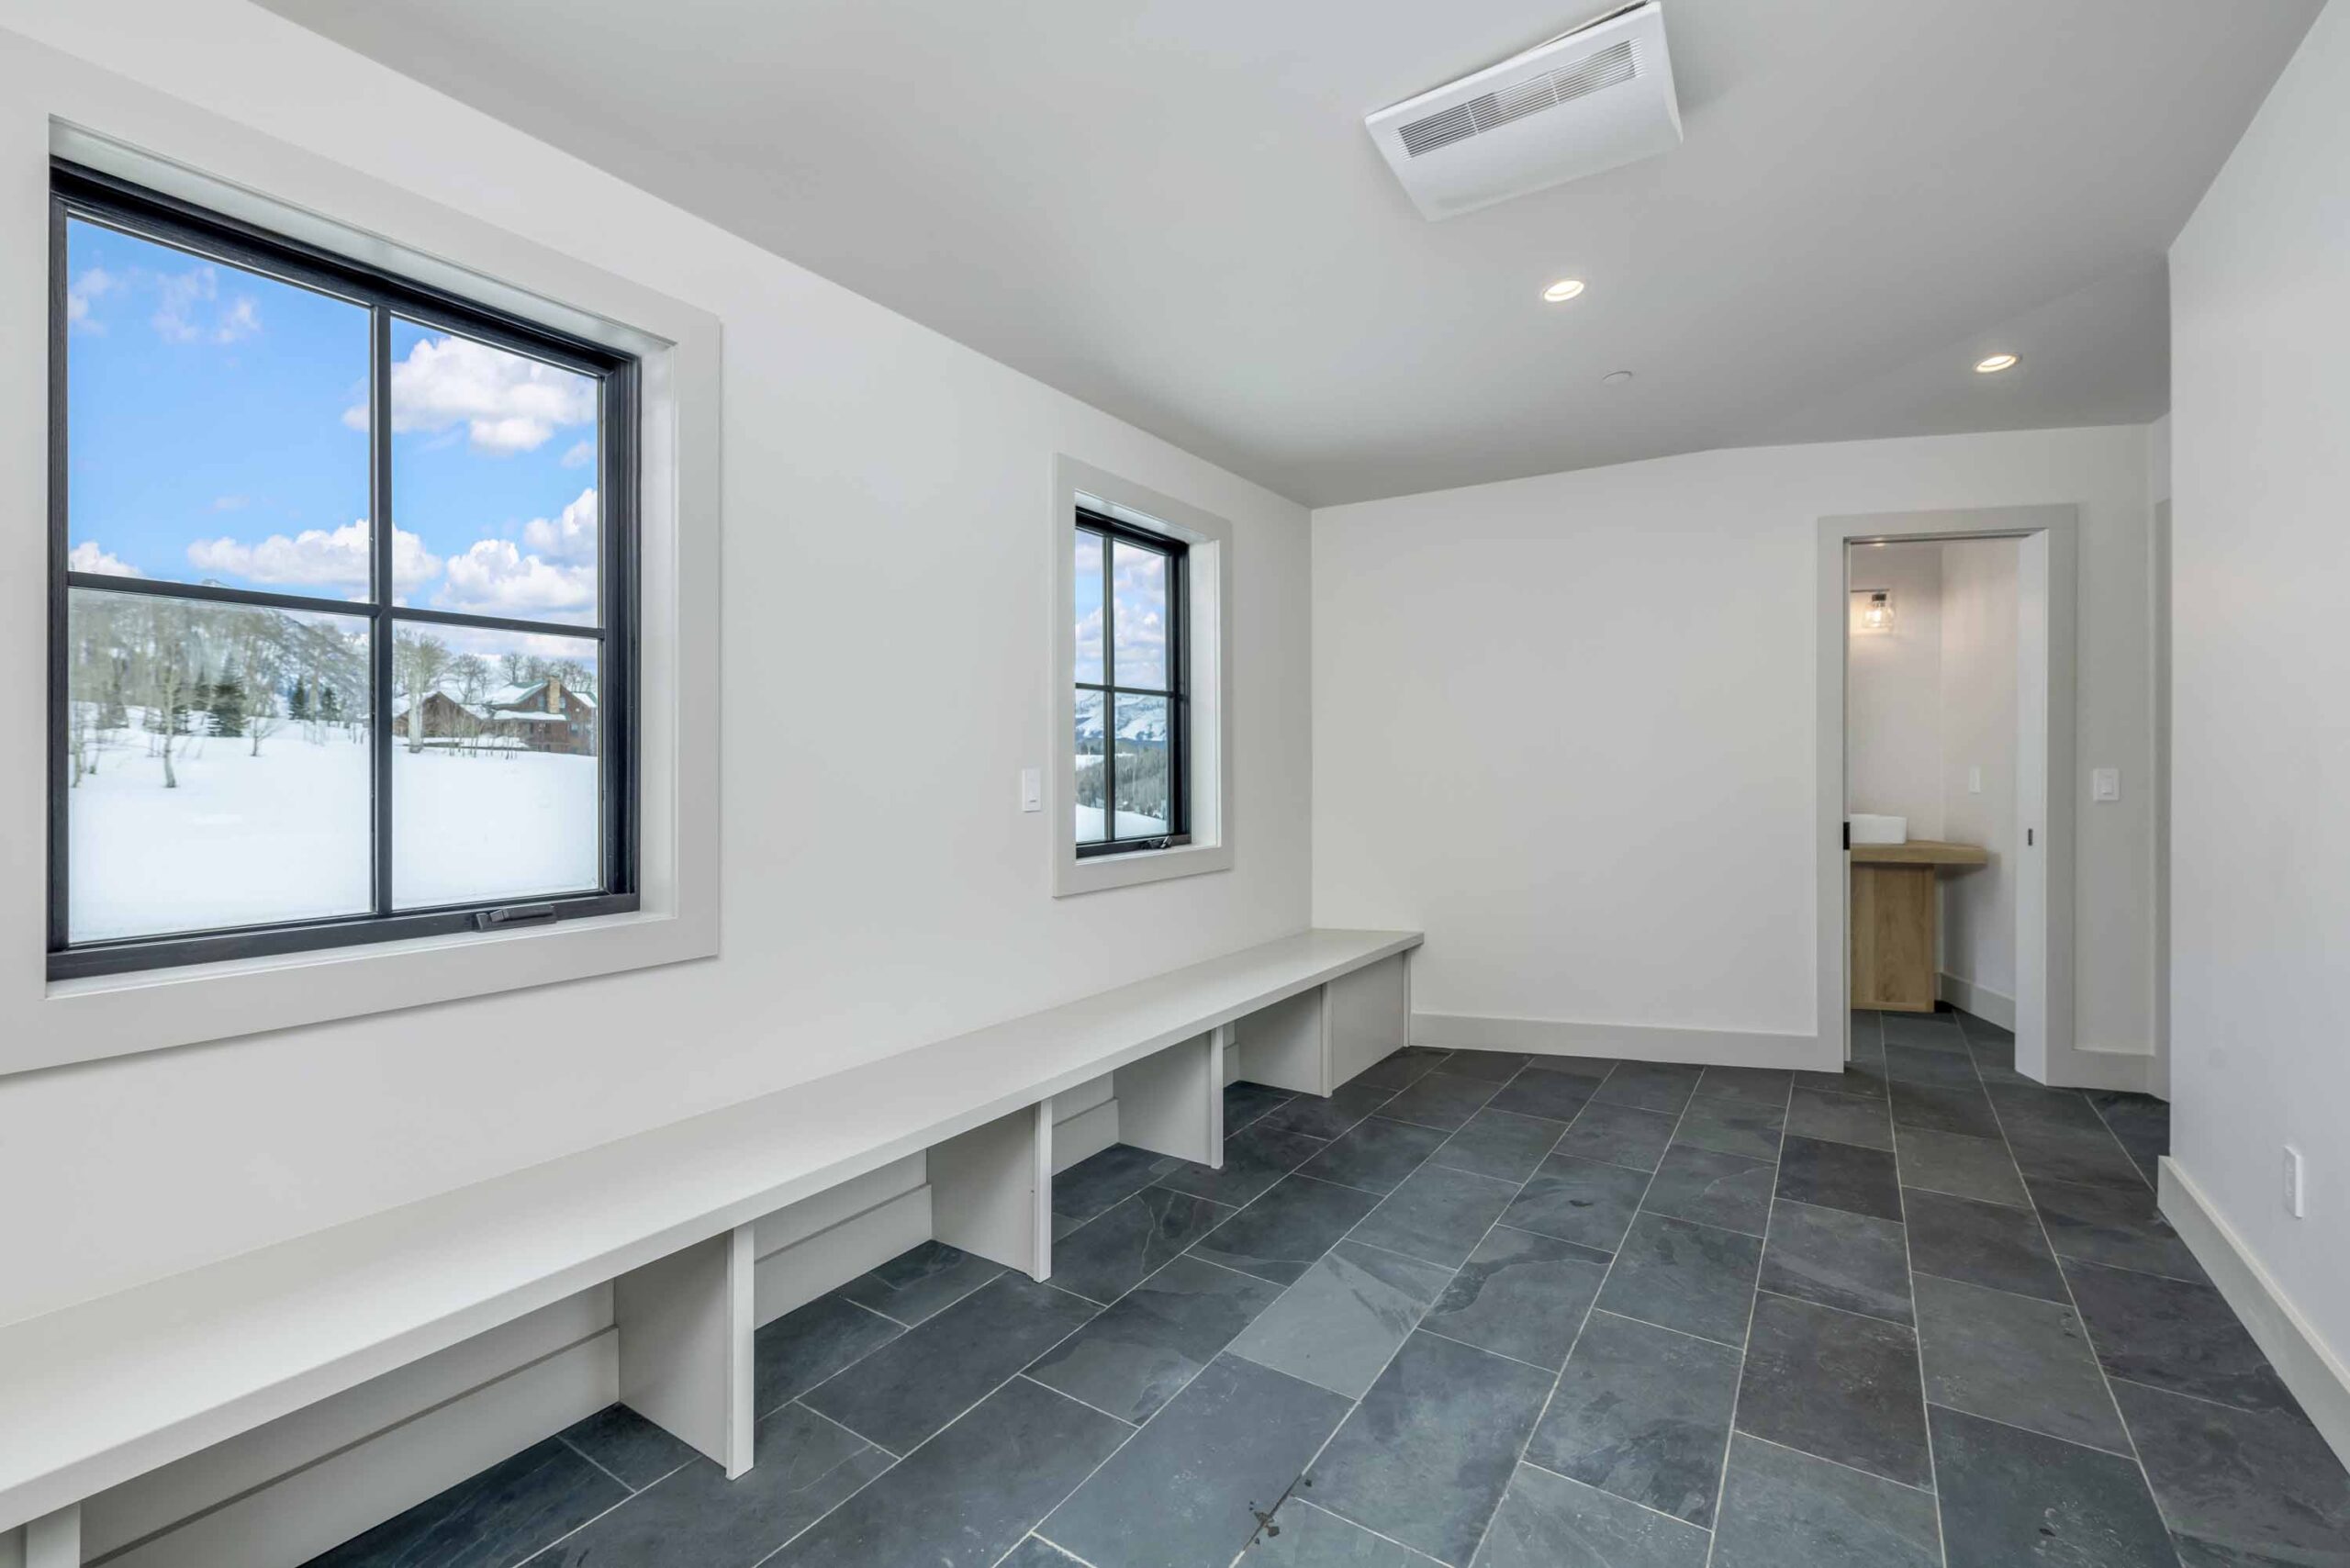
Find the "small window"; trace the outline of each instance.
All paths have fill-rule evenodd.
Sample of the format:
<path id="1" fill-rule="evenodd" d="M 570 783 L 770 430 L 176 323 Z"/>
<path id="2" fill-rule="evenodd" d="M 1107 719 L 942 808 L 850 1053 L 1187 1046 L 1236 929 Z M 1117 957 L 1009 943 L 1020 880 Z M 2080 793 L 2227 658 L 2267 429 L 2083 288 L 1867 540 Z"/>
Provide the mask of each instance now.
<path id="1" fill-rule="evenodd" d="M 1188 711 L 1185 651 L 1187 545 L 1080 508 L 1075 536 L 1074 828 L 1076 853 L 1082 857 L 1166 847 L 1189 842 Z"/>
<path id="2" fill-rule="evenodd" d="M 52 171 L 50 975 L 62 979 L 634 910 L 632 359 L 62 162 Z"/>

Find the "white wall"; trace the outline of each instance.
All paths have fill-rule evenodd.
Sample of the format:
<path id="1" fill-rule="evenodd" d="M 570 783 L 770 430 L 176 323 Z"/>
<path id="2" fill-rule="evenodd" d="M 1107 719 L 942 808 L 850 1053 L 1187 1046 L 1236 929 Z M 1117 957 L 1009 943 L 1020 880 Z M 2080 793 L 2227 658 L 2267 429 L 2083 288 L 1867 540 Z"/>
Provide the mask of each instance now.
<path id="1" fill-rule="evenodd" d="M 1816 520 L 1826 514 L 2076 502 L 2081 515 L 2079 768 L 2109 764 L 2143 783 L 2152 759 L 2146 432 L 2133 426 L 1724 451 L 1326 510 L 1314 518 L 1315 912 L 1318 922 L 1424 927 L 1429 941 L 1414 963 L 1415 1009 L 1422 1014 L 1722 1031 L 1734 1052 L 1814 1032 Z M 2126 788 L 2123 801 L 2079 812 L 2079 1042 L 2087 1047 L 2144 1052 L 2150 1041 L 2153 846 L 2147 790 Z"/>
<path id="2" fill-rule="evenodd" d="M 2350 6 L 2323 12 L 2172 249 L 2174 548 L 2171 1027 L 2175 1159 L 2337 1358 L 2350 1358 L 2350 1148 L 2342 1132 L 2350 1096 L 2350 816 L 2349 626 L 2343 592 L 2350 573 Z M 2288 1218 L 2279 1197 L 2280 1148 L 2289 1142 L 2307 1157 L 2307 1218 Z"/>
<path id="3" fill-rule="evenodd" d="M 2019 545 L 2015 540 L 1952 540 L 1939 545 L 1942 571 L 1939 679 L 1939 778 L 1945 839 L 1984 846 L 1991 855 L 1987 865 L 1940 877 L 1942 971 L 1978 993 L 1952 998 L 2012 1026 L 2016 968 L 2017 884 L 2015 879 L 2019 662 L 2018 586 Z"/>
<path id="4" fill-rule="evenodd" d="M 1852 812 L 1904 815 L 1911 838 L 1943 838 L 1942 757 L 1942 545 L 1927 542 L 1856 546 L 1850 553 L 1849 576 L 1853 590 L 1847 663 L 1847 809 Z M 1889 632 L 1860 632 L 1858 608 L 1866 590 L 1889 589 L 1894 619 Z"/>
<path id="5" fill-rule="evenodd" d="M 53 94 L 90 71 L 20 34 L 716 313 L 725 330 L 723 956 L 714 961 L 0 1080 L 0 1193 L 39 1199 L 0 1203 L 0 1321 L 335 1222 L 1300 927 L 1308 920 L 1308 532 L 1303 509 L 1043 386 L 241 0 L 126 0 L 89 7 L 4 0 L 0 31 L 0 298 L 10 342 L 39 342 L 45 271 L 47 119 Z M 1047 494 L 1059 451 L 1230 518 L 1235 526 L 1237 866 L 1231 872 L 1057 902 L 1048 895 L 1045 817 L 1017 813 L 1018 770 L 1046 756 Z M 0 359 L 0 406 L 34 412 L 0 434 L 0 478 L 21 562 L 39 557 L 41 356 Z M 37 627 L 0 641 L 0 680 L 38 691 L 42 647 Z M 39 823 L 9 820 L 0 835 L 38 854 Z M 6 896 L 40 897 L 28 874 Z"/>

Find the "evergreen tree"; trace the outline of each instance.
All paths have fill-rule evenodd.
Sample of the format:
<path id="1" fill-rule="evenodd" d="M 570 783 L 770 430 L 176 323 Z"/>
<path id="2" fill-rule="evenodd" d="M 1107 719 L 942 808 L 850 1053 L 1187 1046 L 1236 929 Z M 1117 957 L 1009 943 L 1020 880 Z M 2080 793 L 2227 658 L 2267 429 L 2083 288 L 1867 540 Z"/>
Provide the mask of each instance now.
<path id="1" fill-rule="evenodd" d="M 217 736 L 241 736 L 245 734 L 246 706 L 242 683 L 231 667 L 210 689 L 208 701 L 211 716 L 210 733 Z"/>
<path id="2" fill-rule="evenodd" d="M 117 730 L 127 728 L 129 722 L 124 694 L 124 683 L 120 663 L 117 662 L 113 667 L 105 692 L 99 722 L 101 729 Z"/>
<path id="3" fill-rule="evenodd" d="M 287 700 L 286 715 L 289 721 L 296 722 L 305 722 L 310 720 L 312 715 L 308 682 L 298 678 L 290 683 L 286 695 Z"/>

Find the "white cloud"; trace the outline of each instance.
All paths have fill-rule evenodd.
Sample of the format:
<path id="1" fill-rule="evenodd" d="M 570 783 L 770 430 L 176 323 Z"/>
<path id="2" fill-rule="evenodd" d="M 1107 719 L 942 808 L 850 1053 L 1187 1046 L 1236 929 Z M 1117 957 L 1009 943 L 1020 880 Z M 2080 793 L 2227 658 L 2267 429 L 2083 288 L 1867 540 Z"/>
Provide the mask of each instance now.
<path id="1" fill-rule="evenodd" d="M 593 565 L 572 566 L 551 563 L 535 554 L 525 554 L 510 541 L 484 539 L 448 562 L 445 585 L 433 600 L 439 608 L 479 613 L 527 617 L 589 610 L 595 603 L 597 575 Z"/>
<path id="2" fill-rule="evenodd" d="M 185 343 L 205 342 L 227 345 L 261 330 L 257 306 L 250 296 L 240 295 L 221 304 L 218 269 L 206 264 L 177 274 L 162 275 L 155 280 L 159 304 L 150 321 L 157 332 L 168 341 Z"/>
<path id="3" fill-rule="evenodd" d="M 563 509 L 557 519 L 533 519 L 522 528 L 523 543 L 539 555 L 560 564 L 593 564 L 597 554 L 598 508 L 597 491 L 591 487 Z"/>
<path id="4" fill-rule="evenodd" d="M 593 442 L 584 440 L 576 443 L 564 454 L 561 459 L 561 465 L 567 469 L 591 465 L 597 457 Z"/>
<path id="5" fill-rule="evenodd" d="M 372 544 L 368 522 L 363 519 L 331 531 L 307 530 L 290 538 L 280 533 L 250 544 L 229 537 L 196 541 L 188 546 L 187 558 L 199 571 L 265 584 L 307 588 L 367 588 L 372 577 Z M 441 573 L 442 561 L 426 550 L 418 534 L 395 529 L 394 550 L 395 595 L 404 596 Z"/>
<path id="6" fill-rule="evenodd" d="M 561 428 L 592 421 L 596 413 L 596 389 L 592 379 L 469 340 L 452 336 L 420 340 L 391 371 L 394 431 L 440 431 L 464 423 L 473 450 L 496 456 L 538 449 Z M 352 429 L 366 430 L 369 411 L 363 401 L 346 409 L 343 421 Z"/>
<path id="7" fill-rule="evenodd" d="M 86 270 L 70 285 L 67 297 L 69 327 L 78 327 L 94 333 L 104 333 L 106 325 L 91 315 L 95 302 L 116 286 L 118 279 L 102 268 L 93 267 Z"/>
<path id="8" fill-rule="evenodd" d="M 1158 685 L 1165 679 L 1166 630 L 1163 611 L 1166 600 L 1166 558 L 1156 554 L 1121 547 L 1113 553 L 1114 655 L 1122 684 L 1129 675 L 1139 684 Z"/>
<path id="9" fill-rule="evenodd" d="M 224 495 L 214 498 L 209 510 L 215 512 L 229 512 L 241 510 L 249 504 L 249 498 L 242 495 Z"/>
<path id="10" fill-rule="evenodd" d="M 113 555 L 94 541 L 84 541 L 73 546 L 69 552 L 68 565 L 70 571 L 136 577 L 144 575 Z"/>
<path id="11" fill-rule="evenodd" d="M 1076 626 L 1075 662 L 1078 669 L 1088 673 L 1088 678 L 1097 680 L 1101 679 L 1102 651 L 1102 612 L 1097 606 L 1078 619 Z"/>

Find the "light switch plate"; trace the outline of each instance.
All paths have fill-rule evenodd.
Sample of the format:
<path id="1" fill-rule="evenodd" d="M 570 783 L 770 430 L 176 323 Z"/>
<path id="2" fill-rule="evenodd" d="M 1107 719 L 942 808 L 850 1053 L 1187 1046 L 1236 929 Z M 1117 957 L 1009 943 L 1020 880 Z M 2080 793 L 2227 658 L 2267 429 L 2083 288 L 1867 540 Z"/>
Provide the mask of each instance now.
<path id="1" fill-rule="evenodd" d="M 1970 794 L 1981 794 L 1983 788 L 1982 770 L 1980 765 L 1971 765 L 1968 770 L 1968 790 Z"/>
<path id="2" fill-rule="evenodd" d="M 2098 802 L 2111 802 L 2120 801 L 2121 793 L 2118 767 L 2098 767 L 2092 770 L 2092 800 Z"/>
<path id="3" fill-rule="evenodd" d="M 1021 772 L 1021 810 L 1024 812 L 1041 812 L 1041 770 L 1031 767 Z"/>

